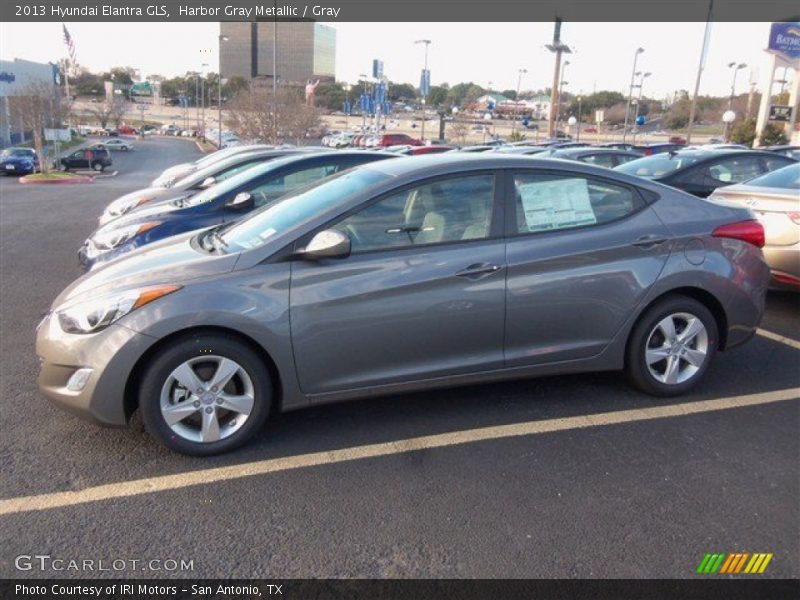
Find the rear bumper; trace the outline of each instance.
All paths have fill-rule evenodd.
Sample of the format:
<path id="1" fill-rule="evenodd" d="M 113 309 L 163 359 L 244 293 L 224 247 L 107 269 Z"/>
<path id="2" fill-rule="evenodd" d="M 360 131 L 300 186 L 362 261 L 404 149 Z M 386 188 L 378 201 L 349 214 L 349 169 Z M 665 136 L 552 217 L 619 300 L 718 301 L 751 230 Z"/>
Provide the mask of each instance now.
<path id="1" fill-rule="evenodd" d="M 800 243 L 786 246 L 765 246 L 763 249 L 765 259 L 771 270 L 771 275 L 770 288 L 800 291 Z"/>

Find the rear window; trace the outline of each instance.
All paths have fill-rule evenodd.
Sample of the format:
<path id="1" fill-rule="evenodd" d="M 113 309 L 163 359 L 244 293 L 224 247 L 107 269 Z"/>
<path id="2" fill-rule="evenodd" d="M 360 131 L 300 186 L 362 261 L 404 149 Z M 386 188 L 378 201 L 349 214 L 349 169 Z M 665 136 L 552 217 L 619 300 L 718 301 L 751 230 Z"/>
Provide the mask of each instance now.
<path id="1" fill-rule="evenodd" d="M 800 163 L 796 163 L 768 173 L 750 180 L 747 185 L 752 186 L 796 190 L 800 190 Z"/>
<path id="2" fill-rule="evenodd" d="M 614 169 L 624 173 L 650 179 L 661 177 L 696 163 L 698 159 L 692 156 L 676 154 L 658 154 L 633 160 L 617 167 Z"/>

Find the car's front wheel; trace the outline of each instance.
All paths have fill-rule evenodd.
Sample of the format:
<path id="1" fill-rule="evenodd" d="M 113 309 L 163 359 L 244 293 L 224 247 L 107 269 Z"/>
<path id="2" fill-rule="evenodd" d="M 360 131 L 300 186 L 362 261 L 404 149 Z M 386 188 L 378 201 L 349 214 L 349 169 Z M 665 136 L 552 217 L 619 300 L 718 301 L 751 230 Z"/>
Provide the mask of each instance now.
<path id="1" fill-rule="evenodd" d="M 205 456 L 227 452 L 244 444 L 262 427 L 269 413 L 272 399 L 272 387 L 270 378 L 260 358 L 249 347 L 232 337 L 200 334 L 169 345 L 154 356 L 142 380 L 139 397 L 139 404 L 145 426 L 150 433 L 171 449 L 188 455 Z"/>
<path id="2" fill-rule="evenodd" d="M 634 385 L 646 393 L 659 396 L 673 396 L 685 393 L 700 381 L 714 358 L 718 343 L 718 332 L 715 318 L 704 305 L 695 299 L 678 295 L 665 298 L 646 311 L 639 320 L 633 330 L 628 344 L 626 360 L 626 373 Z"/>

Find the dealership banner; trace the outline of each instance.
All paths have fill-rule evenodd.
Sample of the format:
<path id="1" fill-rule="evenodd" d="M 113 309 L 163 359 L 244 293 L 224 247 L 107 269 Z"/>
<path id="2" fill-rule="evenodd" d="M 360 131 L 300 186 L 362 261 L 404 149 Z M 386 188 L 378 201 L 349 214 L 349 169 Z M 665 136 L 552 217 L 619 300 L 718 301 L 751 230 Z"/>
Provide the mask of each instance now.
<path id="1" fill-rule="evenodd" d="M 679 598 L 683 600 L 779 600 L 800 598 L 800 581 L 750 578 L 730 579 L 695 578 L 670 580 L 526 580 L 522 579 L 500 580 L 462 579 L 428 580 L 358 580 L 326 579 L 310 580 L 195 580 L 182 579 L 120 580 L 103 579 L 87 580 L 5 580 L 0 583 L 0 596 L 4 600 L 83 600 L 93 598 L 108 600 L 229 600 L 264 598 L 287 600 L 398 600 L 412 598 L 416 600 L 511 600 L 584 598 L 594 600 L 636 598 L 655 600 L 662 598 Z"/>
<path id="2" fill-rule="evenodd" d="M 89 0 L 38 0 L 31 2 L 4 0 L 0 5 L 0 22 L 37 21 L 150 21 L 157 22 L 180 21 L 207 21 L 304 20 L 354 22 L 489 22 L 550 22 L 556 15 L 567 21 L 598 22 L 675 21 L 692 22 L 707 21 L 709 2 L 701 0 L 642 0 L 635 2 L 628 0 L 535 0 L 522 2 L 518 0 L 453 0 L 434 2 L 427 0 L 404 0 L 397 2 L 379 2 L 372 0 L 325 0 L 308 3 L 302 1 L 264 2 L 257 0 L 202 0 L 191 2 L 180 0 L 141 1 L 131 0 L 96 2 Z M 797 0 L 761 0 L 757 2 L 737 0 L 713 0 L 713 21 L 780 22 L 794 19 L 797 13 Z"/>

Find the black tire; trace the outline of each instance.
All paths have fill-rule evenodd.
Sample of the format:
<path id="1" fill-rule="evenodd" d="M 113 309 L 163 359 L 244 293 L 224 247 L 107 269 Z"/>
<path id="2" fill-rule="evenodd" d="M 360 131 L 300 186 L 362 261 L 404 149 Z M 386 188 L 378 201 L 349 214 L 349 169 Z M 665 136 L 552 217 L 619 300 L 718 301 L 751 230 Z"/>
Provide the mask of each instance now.
<path id="1" fill-rule="evenodd" d="M 207 456 L 225 453 L 243 445 L 262 428 L 270 412 L 273 394 L 271 378 L 260 357 L 246 345 L 232 337 L 215 334 L 198 334 L 170 344 L 155 354 L 146 369 L 140 386 L 139 405 L 145 427 L 150 434 L 172 450 L 192 456 Z M 172 371 L 187 360 L 203 357 L 210 354 L 234 360 L 241 366 L 252 381 L 255 401 L 251 412 L 242 426 L 227 437 L 214 442 L 197 442 L 185 439 L 172 430 L 163 417 L 161 410 L 161 391 Z"/>
<path id="2" fill-rule="evenodd" d="M 715 356 L 718 347 L 719 337 L 716 321 L 710 311 L 700 302 L 692 298 L 680 295 L 672 295 L 664 298 L 652 306 L 643 313 L 634 327 L 629 338 L 626 354 L 625 369 L 626 375 L 631 383 L 640 390 L 653 396 L 669 397 L 684 394 L 700 382 Z M 707 337 L 707 348 L 704 362 L 687 380 L 677 383 L 665 383 L 659 380 L 651 373 L 646 360 L 647 345 L 651 333 L 661 321 L 670 315 L 679 313 L 687 313 L 698 318 L 705 328 Z"/>

